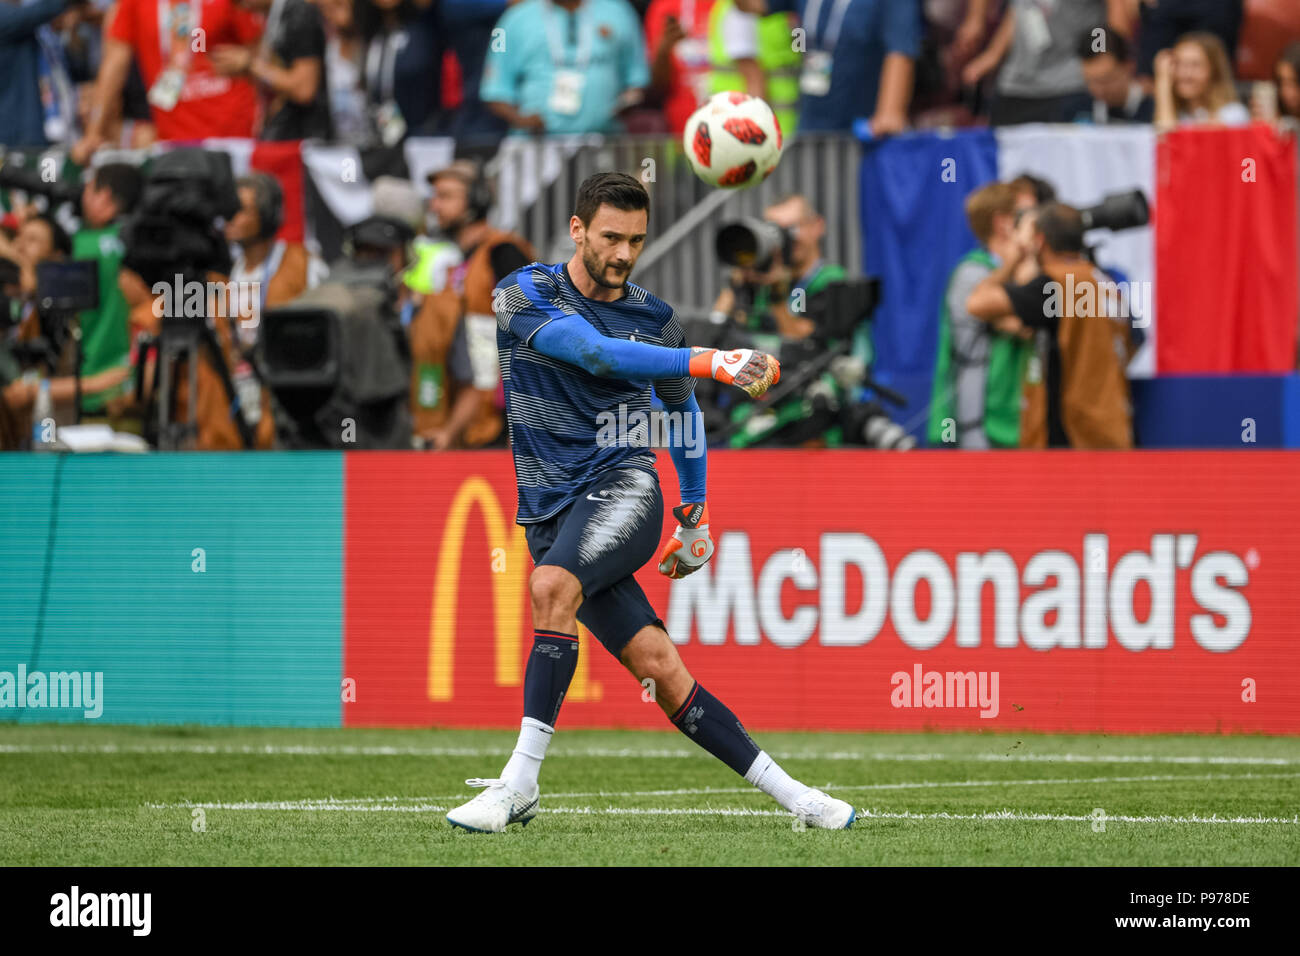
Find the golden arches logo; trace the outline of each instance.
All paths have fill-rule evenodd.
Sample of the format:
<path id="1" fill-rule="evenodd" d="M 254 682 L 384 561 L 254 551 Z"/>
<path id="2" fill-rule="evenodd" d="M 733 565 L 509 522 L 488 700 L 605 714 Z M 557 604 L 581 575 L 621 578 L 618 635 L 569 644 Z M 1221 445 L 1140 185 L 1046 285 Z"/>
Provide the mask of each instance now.
<path id="1" fill-rule="evenodd" d="M 530 563 L 524 528 L 508 520 L 493 489 L 487 480 L 477 475 L 465 478 L 450 504 L 437 559 L 430 620 L 430 642 L 427 692 L 431 702 L 452 701 L 460 581 L 464 560 L 464 543 L 471 510 L 477 504 L 484 526 L 490 554 L 474 556 L 470 559 L 490 566 L 494 644 L 494 683 L 498 686 L 521 686 L 523 675 L 524 606 L 527 594 L 527 572 Z M 577 669 L 566 700 L 599 700 L 602 688 L 588 679 L 590 643 L 585 628 L 579 628 L 580 645 Z M 483 631 L 476 620 L 474 631 Z"/>

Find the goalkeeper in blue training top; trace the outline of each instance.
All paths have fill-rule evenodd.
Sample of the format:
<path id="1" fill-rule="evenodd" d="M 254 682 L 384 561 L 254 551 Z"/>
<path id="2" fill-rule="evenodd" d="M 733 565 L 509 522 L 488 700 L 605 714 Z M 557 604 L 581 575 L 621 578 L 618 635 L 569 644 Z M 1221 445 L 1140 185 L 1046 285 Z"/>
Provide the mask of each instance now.
<path id="1" fill-rule="evenodd" d="M 675 579 L 696 571 L 712 557 L 702 417 L 693 394 L 693 378 L 710 377 L 759 396 L 781 376 L 777 360 L 759 351 L 686 348 L 683 328 L 671 307 L 628 280 L 646 238 L 649 198 L 640 181 L 623 173 L 601 173 L 582 182 L 569 229 L 577 249 L 568 263 L 523 266 L 496 286 L 498 347 L 518 489 L 518 514 L 535 566 L 529 582 L 535 636 L 524 679 L 524 715 L 517 745 L 499 777 L 467 780 L 485 791 L 446 815 L 451 824 L 470 830 L 500 833 L 510 823 L 526 824 L 539 810 L 539 772 L 578 659 L 578 620 L 644 685 L 677 728 L 809 826 L 847 829 L 856 817 L 853 806 L 794 780 L 752 740 L 736 716 L 689 674 L 658 616 L 633 576 L 657 550 L 664 508 L 648 434 L 652 383 L 668 414 L 670 452 L 679 477 L 683 503 L 672 510 L 679 524 L 660 556 L 659 571 Z M 601 436 L 603 421 L 640 422 L 615 442 Z"/>

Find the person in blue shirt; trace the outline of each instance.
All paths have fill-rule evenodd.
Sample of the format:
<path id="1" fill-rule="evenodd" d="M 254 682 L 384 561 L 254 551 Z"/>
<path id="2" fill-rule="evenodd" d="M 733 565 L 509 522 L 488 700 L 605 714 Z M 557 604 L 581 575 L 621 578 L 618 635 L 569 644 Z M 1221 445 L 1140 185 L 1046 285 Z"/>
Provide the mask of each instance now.
<path id="1" fill-rule="evenodd" d="M 577 663 L 579 620 L 653 697 L 674 727 L 812 827 L 848 828 L 856 817 L 853 806 L 794 780 L 752 740 L 735 714 L 691 677 L 657 613 L 633 576 L 658 550 L 664 510 L 651 438 L 651 394 L 655 391 L 666 409 L 667 443 L 685 502 L 672 510 L 679 524 L 660 556 L 659 572 L 676 579 L 701 569 L 714 553 L 706 494 L 706 449 L 693 379 L 709 378 L 735 385 L 756 398 L 779 380 L 779 363 L 761 351 L 686 348 L 684 331 L 672 307 L 628 280 L 646 238 L 649 197 L 640 180 L 623 173 L 598 173 L 580 185 L 569 231 L 577 249 L 567 263 L 526 265 L 499 282 L 494 293 L 498 349 L 519 497 L 518 519 L 536 568 L 528 579 L 535 636 L 524 677 L 524 713 L 519 740 L 500 777 L 467 780 L 485 791 L 447 814 L 451 825 L 478 832 L 501 832 L 511 823 L 527 824 L 539 810 L 538 774 Z"/>
<path id="2" fill-rule="evenodd" d="M 409 135 L 433 135 L 441 118 L 442 38 L 439 30 L 437 5 L 431 0 L 357 0 L 354 18 L 363 41 L 362 79 L 368 108 L 381 144 L 394 147 Z"/>
<path id="3" fill-rule="evenodd" d="M 799 132 L 849 132 L 858 118 L 869 118 L 872 135 L 883 136 L 904 130 L 914 85 L 915 60 L 919 54 L 922 28 L 920 0 L 736 0 L 738 8 L 759 15 L 790 10 L 797 14 L 803 31 L 804 54 L 801 81 Z"/>
<path id="4" fill-rule="evenodd" d="M 448 45 L 455 54 L 461 70 L 462 103 L 450 113 L 441 132 L 456 138 L 460 144 L 498 142 L 508 129 L 507 124 L 487 107 L 480 95 L 480 87 L 493 30 L 508 5 L 507 0 L 443 0 L 439 5 L 439 25 Z"/>
<path id="5" fill-rule="evenodd" d="M 479 97 L 517 133 L 542 132 L 557 134 L 617 133 L 623 129 L 617 115 L 640 102 L 650 79 L 641 24 L 628 0 L 524 0 L 509 7 L 500 19 L 490 41 Z"/>
<path id="6" fill-rule="evenodd" d="M 48 144 L 46 116 L 47 111 L 42 100 L 40 85 L 42 76 L 49 72 L 44 59 L 41 28 L 81 0 L 40 0 L 23 6 L 14 0 L 0 0 L 0 145 L 7 147 L 43 146 Z"/>

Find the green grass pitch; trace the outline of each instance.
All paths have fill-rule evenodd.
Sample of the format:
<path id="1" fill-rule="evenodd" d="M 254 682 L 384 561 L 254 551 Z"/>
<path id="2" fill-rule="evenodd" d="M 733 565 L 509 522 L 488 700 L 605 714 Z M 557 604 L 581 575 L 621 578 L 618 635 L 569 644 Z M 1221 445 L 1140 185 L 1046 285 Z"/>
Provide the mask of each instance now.
<path id="1" fill-rule="evenodd" d="M 29 725 L 0 722 L 0 865 L 1099 865 L 1296 865 L 1300 855 L 1300 737 L 1140 737 L 970 733 L 946 734 L 755 733 L 756 740 L 804 783 L 822 787 L 862 809 L 851 831 L 804 830 L 772 801 L 676 732 L 558 730 L 542 772 L 541 812 L 528 826 L 493 835 L 452 830 L 443 815 L 478 791 L 464 787 L 464 778 L 497 775 L 515 738 L 514 732 L 445 730 L 313 730 Z"/>

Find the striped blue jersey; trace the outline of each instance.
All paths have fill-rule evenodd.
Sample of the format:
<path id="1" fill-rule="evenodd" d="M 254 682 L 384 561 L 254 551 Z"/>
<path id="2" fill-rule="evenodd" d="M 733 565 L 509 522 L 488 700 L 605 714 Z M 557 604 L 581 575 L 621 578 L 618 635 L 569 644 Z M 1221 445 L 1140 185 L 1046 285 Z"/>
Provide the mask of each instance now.
<path id="1" fill-rule="evenodd" d="M 495 289 L 498 355 L 505 397 L 508 432 L 515 465 L 519 499 L 517 523 L 536 523 L 556 514 L 603 472 L 620 467 L 636 467 L 655 473 L 656 456 L 649 446 L 648 418 L 652 400 L 652 382 L 603 378 L 539 352 L 529 344 L 538 330 L 560 316 L 581 316 L 602 335 L 678 349 L 686 345 L 683 327 L 670 306 L 629 281 L 624 297 L 610 303 L 589 299 L 575 287 L 563 263 L 551 265 L 533 263 L 510 274 Z M 661 401 L 674 404 L 686 401 L 695 386 L 692 378 L 686 377 L 653 382 Z M 628 421 L 640 423 L 636 428 L 621 428 Z M 617 428 L 611 441 L 611 422 Z"/>

